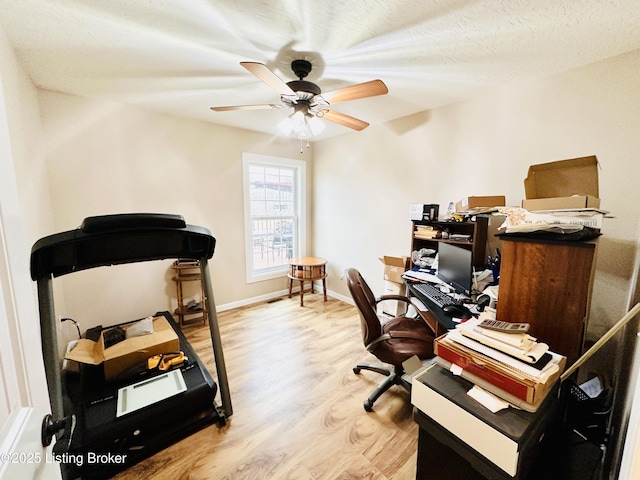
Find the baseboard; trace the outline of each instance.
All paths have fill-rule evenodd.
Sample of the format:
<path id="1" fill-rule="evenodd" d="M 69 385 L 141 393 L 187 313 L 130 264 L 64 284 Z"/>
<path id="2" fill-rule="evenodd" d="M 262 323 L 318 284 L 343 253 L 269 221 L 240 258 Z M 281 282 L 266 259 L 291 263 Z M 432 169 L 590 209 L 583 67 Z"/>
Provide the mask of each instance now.
<path id="1" fill-rule="evenodd" d="M 259 296 L 219 305 L 216 306 L 216 311 L 220 312 L 246 306 L 268 301 L 277 298 L 288 295 L 288 289 L 277 291 Z M 342 301 L 351 305 L 355 305 L 351 297 L 348 297 L 327 289 L 327 296 Z M 315 292 L 322 291 L 322 282 L 314 283 Z M 299 293 L 300 288 L 299 286 L 292 289 L 293 293 Z"/>
<path id="2" fill-rule="evenodd" d="M 273 292 L 255 297 L 244 299 L 235 302 L 225 303 L 227 304 L 216 305 L 216 310 L 220 312 L 254 304 L 264 302 L 287 295 L 288 295 L 288 289 L 284 289 L 279 291 Z"/>
<path id="3" fill-rule="evenodd" d="M 353 300 L 350 296 L 348 297 L 335 292 L 333 292 L 327 291 L 327 295 L 342 301 L 349 304 L 353 306 L 355 306 L 355 304 Z"/>

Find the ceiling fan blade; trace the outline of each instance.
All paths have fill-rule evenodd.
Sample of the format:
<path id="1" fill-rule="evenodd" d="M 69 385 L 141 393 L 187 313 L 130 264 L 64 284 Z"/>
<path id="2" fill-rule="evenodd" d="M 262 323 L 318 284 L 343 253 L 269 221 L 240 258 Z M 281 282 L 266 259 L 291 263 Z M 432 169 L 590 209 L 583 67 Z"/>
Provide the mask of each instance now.
<path id="1" fill-rule="evenodd" d="M 277 92 L 282 95 L 297 97 L 296 96 L 295 92 L 265 65 L 258 62 L 240 62 L 241 65 L 260 80 L 268 85 Z"/>
<path id="2" fill-rule="evenodd" d="M 366 82 L 346 87 L 322 94 L 320 95 L 331 105 L 358 99 L 381 95 L 388 93 L 388 89 L 382 80 L 373 80 Z"/>
<path id="3" fill-rule="evenodd" d="M 214 111 L 225 111 L 246 110 L 251 110 L 272 109 L 276 109 L 283 108 L 283 105 L 275 104 L 260 104 L 256 105 L 247 105 L 233 106 L 229 106 L 209 107 Z"/>
<path id="4" fill-rule="evenodd" d="M 359 131 L 369 126 L 369 123 L 339 112 L 331 110 L 324 110 L 321 116 L 320 113 L 318 116 L 325 119 L 352 129 Z"/>

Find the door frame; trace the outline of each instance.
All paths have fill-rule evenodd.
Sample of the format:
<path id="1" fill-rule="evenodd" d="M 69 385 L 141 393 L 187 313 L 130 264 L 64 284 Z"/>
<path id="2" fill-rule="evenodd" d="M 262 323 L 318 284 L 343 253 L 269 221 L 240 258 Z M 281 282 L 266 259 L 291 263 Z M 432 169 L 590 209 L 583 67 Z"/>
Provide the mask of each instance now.
<path id="1" fill-rule="evenodd" d="M 50 412 L 50 407 L 42 354 L 37 297 L 29 270 L 30 256 L 18 192 L 2 85 L 0 77 L 0 455 L 0 480 L 14 478 L 55 479 L 62 478 L 58 463 L 50 462 L 50 449 L 42 446 L 40 431 L 44 416 Z"/>

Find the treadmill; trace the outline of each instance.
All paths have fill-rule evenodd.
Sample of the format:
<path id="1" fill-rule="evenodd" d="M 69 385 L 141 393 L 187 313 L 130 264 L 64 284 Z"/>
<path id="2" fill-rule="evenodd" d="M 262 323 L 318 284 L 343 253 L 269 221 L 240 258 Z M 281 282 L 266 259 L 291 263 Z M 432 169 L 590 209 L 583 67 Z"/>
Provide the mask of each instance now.
<path id="1" fill-rule="evenodd" d="M 42 443 L 46 446 L 56 437 L 52 455 L 60 461 L 63 478 L 101 479 L 107 478 L 201 428 L 216 422 L 223 426 L 233 413 L 208 263 L 214 252 L 216 241 L 207 228 L 187 224 L 181 215 L 146 214 L 122 214 L 87 217 L 77 229 L 48 236 L 37 241 L 31 249 L 31 278 L 37 282 L 42 349 L 52 414 L 45 417 L 42 427 Z M 139 377 L 105 383 L 101 367 L 82 365 L 79 373 L 62 372 L 59 355 L 53 292 L 53 278 L 91 268 L 165 259 L 198 260 L 201 272 L 218 385 L 214 380 L 185 337 L 169 312 L 156 312 L 154 316 L 163 316 L 175 331 L 187 360 L 172 373 L 180 377 L 182 389 L 177 393 L 122 416 L 118 415 L 118 389 L 165 381 L 166 372 L 140 372 Z M 215 403 L 219 385 L 221 405 Z"/>

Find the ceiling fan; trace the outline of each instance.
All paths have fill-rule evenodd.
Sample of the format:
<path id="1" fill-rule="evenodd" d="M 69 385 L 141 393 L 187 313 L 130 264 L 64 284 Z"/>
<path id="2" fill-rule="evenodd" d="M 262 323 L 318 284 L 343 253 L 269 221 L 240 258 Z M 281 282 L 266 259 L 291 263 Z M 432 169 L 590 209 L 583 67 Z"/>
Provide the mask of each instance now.
<path id="1" fill-rule="evenodd" d="M 257 62 L 239 62 L 249 72 L 280 94 L 282 104 L 266 104 L 210 107 L 214 111 L 276 109 L 286 107 L 294 109 L 293 113 L 282 122 L 281 126 L 301 139 L 308 139 L 313 135 L 320 133 L 316 130 L 325 126 L 316 119 L 322 118 L 358 131 L 362 130 L 368 126 L 367 122 L 330 109 L 332 105 L 363 98 L 386 94 L 388 90 L 385 84 L 380 80 L 374 80 L 342 88 L 323 94 L 319 86 L 303 79 L 312 71 L 312 64 L 306 60 L 298 59 L 292 61 L 291 68 L 298 80 L 285 83 L 264 64 Z"/>

